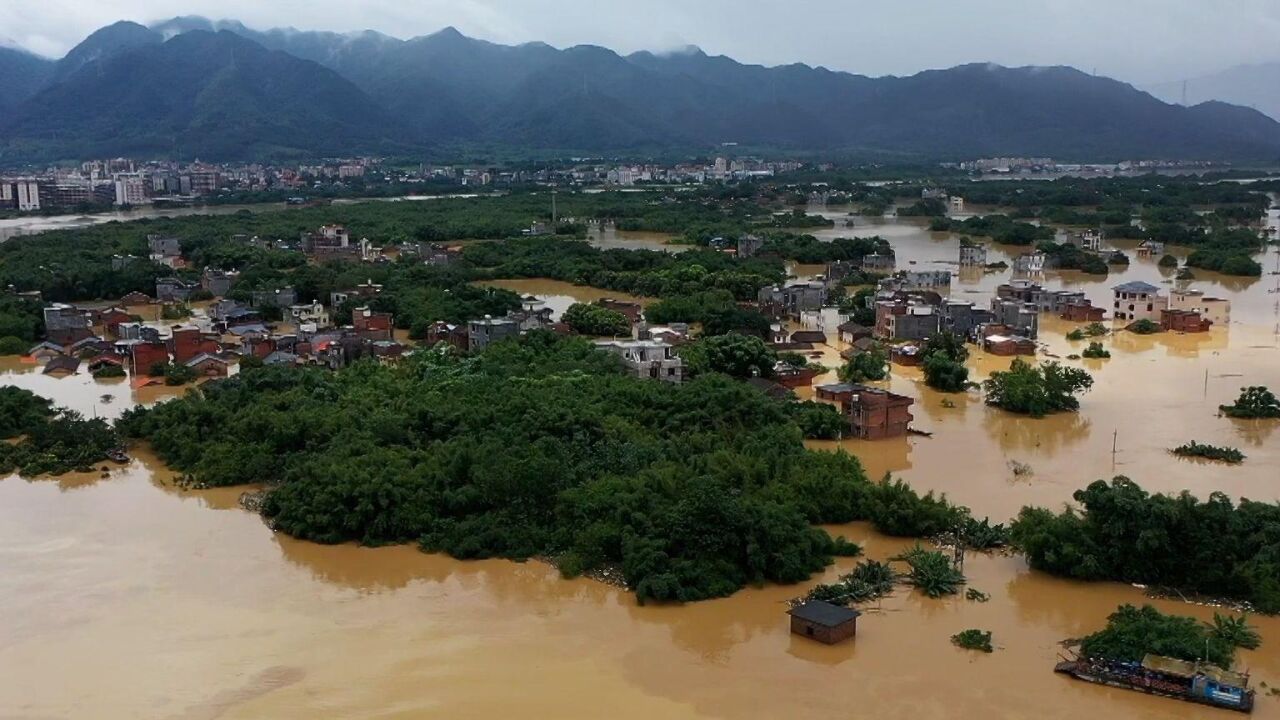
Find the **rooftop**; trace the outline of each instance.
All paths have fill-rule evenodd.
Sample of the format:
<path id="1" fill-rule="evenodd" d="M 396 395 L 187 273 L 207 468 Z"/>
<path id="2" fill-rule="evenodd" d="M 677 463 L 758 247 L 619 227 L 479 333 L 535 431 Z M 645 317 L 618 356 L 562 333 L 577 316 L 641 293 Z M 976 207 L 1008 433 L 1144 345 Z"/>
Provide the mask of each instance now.
<path id="1" fill-rule="evenodd" d="M 1159 292 L 1160 288 L 1152 284 L 1141 281 L 1131 281 L 1113 286 L 1113 291 L 1117 292 L 1138 293 L 1146 293 L 1150 294 Z"/>
<path id="2" fill-rule="evenodd" d="M 793 608 L 787 612 L 793 616 L 812 623 L 826 627 L 836 627 L 855 619 L 861 615 L 860 611 L 836 605 L 823 601 L 809 601 Z"/>

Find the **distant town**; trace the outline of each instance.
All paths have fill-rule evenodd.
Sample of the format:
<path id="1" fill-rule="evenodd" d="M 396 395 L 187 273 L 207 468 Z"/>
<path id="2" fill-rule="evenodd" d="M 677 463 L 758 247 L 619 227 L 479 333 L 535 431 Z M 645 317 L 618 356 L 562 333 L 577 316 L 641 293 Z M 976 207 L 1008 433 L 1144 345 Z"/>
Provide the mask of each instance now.
<path id="1" fill-rule="evenodd" d="M 394 189 L 409 195 L 436 192 L 483 191 L 536 184 L 563 187 L 625 187 L 668 184 L 676 185 L 772 178 L 808 168 L 820 174 L 837 168 L 834 163 L 792 160 L 770 161 L 755 157 L 717 156 L 704 163 L 652 164 L 620 164 L 576 159 L 535 169 L 477 165 L 404 164 L 366 157 L 325 160 L 293 165 L 146 161 L 124 158 L 85 161 L 75 168 L 57 167 L 0 174 L 0 209 L 22 212 L 49 212 L 147 206 L 180 206 L 222 201 L 254 202 L 254 194 L 272 194 L 287 202 L 300 204 L 327 197 L 351 197 Z M 1228 164 L 1204 161 L 1140 160 L 1106 164 L 1060 163 L 1050 158 L 1000 157 L 937 165 L 938 169 L 977 176 L 1062 175 L 1113 175 L 1161 170 L 1200 171 L 1229 168 Z"/>

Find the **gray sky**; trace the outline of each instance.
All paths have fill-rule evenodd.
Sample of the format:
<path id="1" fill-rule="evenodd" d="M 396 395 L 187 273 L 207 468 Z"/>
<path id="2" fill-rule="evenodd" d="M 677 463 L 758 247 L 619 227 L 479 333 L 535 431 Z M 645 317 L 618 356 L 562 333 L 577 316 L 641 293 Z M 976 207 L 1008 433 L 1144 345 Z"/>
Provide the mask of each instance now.
<path id="1" fill-rule="evenodd" d="M 541 39 L 557 47 L 589 43 L 624 52 L 667 49 L 690 44 L 743 61 L 770 65 L 800 62 L 870 75 L 899 74 L 978 61 L 1014 65 L 1065 64 L 1139 84 L 1198 76 L 1241 63 L 1280 61 L 1280 0 L 897 0 L 870 2 L 843 0 L 394 0 L 0 0 L 0 37 L 45 56 L 58 57 L 93 30 L 122 18 L 147 23 L 181 14 L 239 20 L 256 29 L 291 26 L 306 30 L 376 30 L 401 38 L 429 33 L 451 24 L 468 35 L 509 44 Z"/>

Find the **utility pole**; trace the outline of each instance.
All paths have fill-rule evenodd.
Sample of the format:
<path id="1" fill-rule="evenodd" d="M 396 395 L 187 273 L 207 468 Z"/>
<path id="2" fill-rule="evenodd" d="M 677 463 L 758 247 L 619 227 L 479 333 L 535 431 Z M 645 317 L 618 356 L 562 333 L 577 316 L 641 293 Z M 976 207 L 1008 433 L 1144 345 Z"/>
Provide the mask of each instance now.
<path id="1" fill-rule="evenodd" d="M 553 229 L 557 222 L 556 192 L 555 189 L 551 189 L 552 211 L 551 216 Z"/>
<path id="2" fill-rule="evenodd" d="M 1185 78 L 1182 82 L 1181 91 L 1181 102 L 1182 106 L 1187 107 L 1187 81 Z"/>

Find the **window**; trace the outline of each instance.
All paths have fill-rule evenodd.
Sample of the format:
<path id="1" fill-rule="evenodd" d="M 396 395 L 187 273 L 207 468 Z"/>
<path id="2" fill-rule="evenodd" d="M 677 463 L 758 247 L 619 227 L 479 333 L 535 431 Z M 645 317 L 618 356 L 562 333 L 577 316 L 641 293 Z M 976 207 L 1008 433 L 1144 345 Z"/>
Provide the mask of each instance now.
<path id="1" fill-rule="evenodd" d="M 1152 303 L 1148 303 L 1146 308 L 1149 313 L 1153 310 L 1153 305 Z"/>

